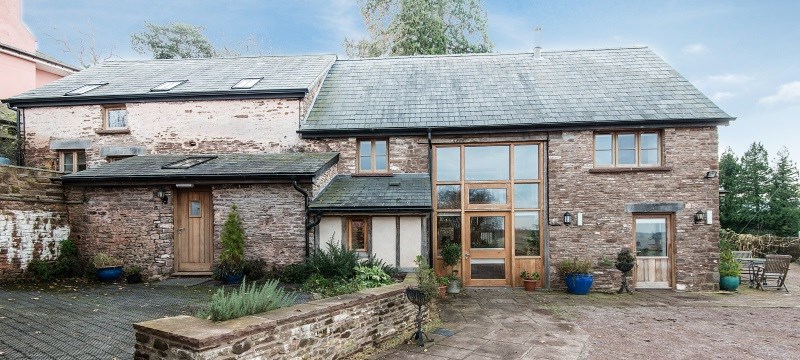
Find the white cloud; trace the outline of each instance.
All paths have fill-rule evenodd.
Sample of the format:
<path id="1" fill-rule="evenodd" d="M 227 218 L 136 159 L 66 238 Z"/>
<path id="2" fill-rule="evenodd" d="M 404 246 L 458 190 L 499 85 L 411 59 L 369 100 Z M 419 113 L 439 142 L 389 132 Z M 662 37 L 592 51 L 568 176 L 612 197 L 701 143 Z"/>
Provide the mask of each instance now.
<path id="1" fill-rule="evenodd" d="M 800 101 L 800 81 L 796 81 L 785 84 L 782 84 L 779 88 L 776 94 L 760 98 L 758 102 L 760 104 L 768 105 L 772 105 L 785 102 L 786 103 L 792 103 Z"/>
<path id="2" fill-rule="evenodd" d="M 363 24 L 357 2 L 348 0 L 336 0 L 328 3 L 325 10 L 320 17 L 321 25 L 325 30 L 325 36 L 328 40 L 337 42 L 341 44 L 345 38 L 352 39 L 360 39 L 368 36 Z"/>
<path id="3" fill-rule="evenodd" d="M 701 54 L 705 53 L 709 51 L 708 47 L 701 43 L 695 43 L 693 44 L 689 44 L 685 46 L 682 50 L 684 53 L 695 54 Z"/>
<path id="4" fill-rule="evenodd" d="M 721 91 L 714 93 L 711 97 L 711 98 L 714 102 L 719 101 L 734 97 L 736 94 L 729 92 Z"/>
<path id="5" fill-rule="evenodd" d="M 752 79 L 749 76 L 741 74 L 724 74 L 722 75 L 716 75 L 708 76 L 708 80 L 715 82 L 729 84 L 739 84 L 747 82 Z"/>

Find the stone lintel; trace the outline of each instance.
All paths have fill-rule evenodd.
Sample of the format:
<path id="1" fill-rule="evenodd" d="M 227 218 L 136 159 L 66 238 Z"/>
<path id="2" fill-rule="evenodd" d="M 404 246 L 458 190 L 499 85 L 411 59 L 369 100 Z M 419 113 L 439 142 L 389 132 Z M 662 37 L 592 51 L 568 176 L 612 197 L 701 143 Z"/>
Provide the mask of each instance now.
<path id="1" fill-rule="evenodd" d="M 104 146 L 100 148 L 100 157 L 115 156 L 137 156 L 146 154 L 146 148 L 143 146 Z"/>
<path id="2" fill-rule="evenodd" d="M 676 213 L 684 209 L 684 203 L 680 202 L 648 202 L 646 203 L 630 203 L 625 205 L 626 212 L 631 213 Z"/>
<path id="3" fill-rule="evenodd" d="M 91 148 L 92 142 L 92 138 L 74 138 L 70 139 L 52 139 L 50 142 L 50 150 L 76 150 L 87 149 Z"/>

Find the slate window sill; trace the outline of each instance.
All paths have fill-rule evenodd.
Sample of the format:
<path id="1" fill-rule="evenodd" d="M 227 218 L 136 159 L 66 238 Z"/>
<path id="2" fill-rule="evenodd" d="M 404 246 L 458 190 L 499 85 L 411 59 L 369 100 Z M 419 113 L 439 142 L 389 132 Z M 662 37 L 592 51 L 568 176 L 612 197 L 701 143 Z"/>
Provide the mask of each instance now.
<path id="1" fill-rule="evenodd" d="M 672 171 L 672 167 L 662 166 L 657 167 L 619 167 L 597 168 L 593 168 L 589 169 L 589 173 L 603 174 L 618 173 L 644 172 L 667 172 Z"/>
<path id="2" fill-rule="evenodd" d="M 130 129 L 126 128 L 122 128 L 120 129 L 95 129 L 95 133 L 100 135 L 119 134 L 128 134 L 130 133 Z"/>

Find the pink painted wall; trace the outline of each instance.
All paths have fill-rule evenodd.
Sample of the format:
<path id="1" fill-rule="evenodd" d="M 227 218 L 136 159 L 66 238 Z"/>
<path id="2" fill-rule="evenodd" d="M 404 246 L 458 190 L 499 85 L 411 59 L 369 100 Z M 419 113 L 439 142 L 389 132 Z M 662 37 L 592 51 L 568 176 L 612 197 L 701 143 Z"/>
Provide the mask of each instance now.
<path id="1" fill-rule="evenodd" d="M 36 49 L 36 40 L 33 35 L 23 23 L 21 19 L 22 11 L 21 0 L 0 0 L 0 43 L 15 47 L 30 53 L 35 53 Z"/>
<path id="2" fill-rule="evenodd" d="M 31 89 L 35 88 L 37 84 L 36 79 L 36 73 L 37 71 L 35 63 L 10 55 L 4 53 L 0 53 L 0 99 L 4 99 Z"/>
<path id="3" fill-rule="evenodd" d="M 40 69 L 36 69 L 35 82 L 35 86 L 38 87 L 42 86 L 59 79 L 63 77 L 62 76 L 45 71 Z"/>

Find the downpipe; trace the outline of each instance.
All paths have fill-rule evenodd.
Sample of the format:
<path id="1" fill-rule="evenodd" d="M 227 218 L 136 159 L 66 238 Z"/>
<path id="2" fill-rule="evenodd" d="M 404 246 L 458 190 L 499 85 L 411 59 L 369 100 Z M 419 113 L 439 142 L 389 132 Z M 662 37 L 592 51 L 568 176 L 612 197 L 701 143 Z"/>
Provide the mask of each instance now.
<path id="1" fill-rule="evenodd" d="M 311 218 L 311 214 L 309 210 L 309 196 L 308 192 L 299 186 L 297 180 L 292 180 L 292 185 L 295 190 L 301 193 L 304 197 L 304 211 L 305 215 L 304 217 L 305 255 L 307 259 L 310 255 L 310 244 L 309 231 L 316 227 L 320 223 L 322 218 L 321 213 L 317 212 L 314 213 L 314 221 L 310 222 Z"/>

